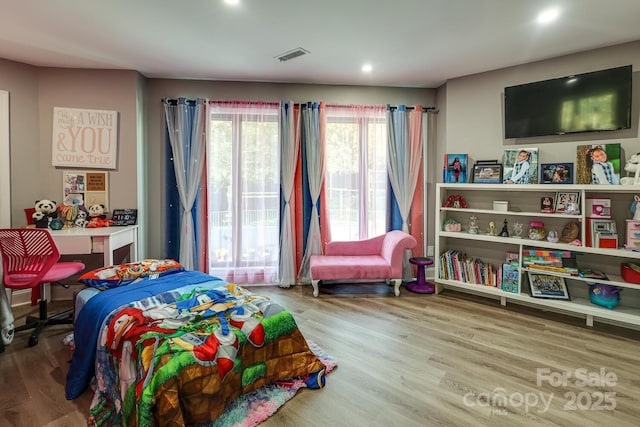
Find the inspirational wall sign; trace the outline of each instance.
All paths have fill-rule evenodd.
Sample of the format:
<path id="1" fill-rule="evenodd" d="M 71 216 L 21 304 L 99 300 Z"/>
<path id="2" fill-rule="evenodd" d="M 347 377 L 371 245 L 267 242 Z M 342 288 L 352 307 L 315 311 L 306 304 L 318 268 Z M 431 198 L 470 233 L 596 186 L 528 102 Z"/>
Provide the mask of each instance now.
<path id="1" fill-rule="evenodd" d="M 84 168 L 109 169 L 116 169 L 118 116 L 117 111 L 92 110 L 54 107 L 53 118 L 52 161 L 52 166 L 68 166 Z"/>

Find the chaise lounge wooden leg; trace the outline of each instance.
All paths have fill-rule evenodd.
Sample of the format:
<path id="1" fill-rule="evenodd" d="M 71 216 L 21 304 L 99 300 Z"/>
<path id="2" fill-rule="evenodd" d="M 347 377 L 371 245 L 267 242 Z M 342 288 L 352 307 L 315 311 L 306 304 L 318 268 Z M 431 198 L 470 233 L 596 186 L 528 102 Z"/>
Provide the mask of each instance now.
<path id="1" fill-rule="evenodd" d="M 394 284 L 394 292 L 396 297 L 400 296 L 400 286 L 402 283 L 402 279 L 392 279 L 392 281 Z"/>
<path id="2" fill-rule="evenodd" d="M 313 289 L 313 295 L 314 297 L 318 297 L 319 293 L 319 280 L 313 280 L 313 278 L 311 282 Z"/>

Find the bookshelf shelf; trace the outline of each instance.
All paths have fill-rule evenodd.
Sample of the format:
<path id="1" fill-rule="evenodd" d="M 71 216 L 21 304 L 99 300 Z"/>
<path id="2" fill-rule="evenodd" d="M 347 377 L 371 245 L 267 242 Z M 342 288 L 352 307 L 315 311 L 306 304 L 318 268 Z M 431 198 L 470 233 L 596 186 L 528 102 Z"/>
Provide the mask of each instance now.
<path id="1" fill-rule="evenodd" d="M 640 329 L 640 285 L 623 281 L 620 269 L 622 263 L 640 263 L 640 251 L 632 251 L 624 249 L 625 221 L 631 217 L 629 209 L 634 195 L 640 193 L 636 186 L 560 185 L 534 184 L 530 185 L 486 184 L 440 184 L 436 185 L 436 201 L 441 207 L 436 209 L 435 251 L 437 255 L 435 259 L 437 292 L 449 288 L 499 299 L 504 306 L 508 302 L 533 306 L 542 309 L 584 317 L 590 327 L 596 321 Z M 589 198 L 606 198 L 611 200 L 611 218 L 618 231 L 618 248 L 581 246 L 528 239 L 526 231 L 530 221 L 543 221 L 547 232 L 554 229 L 559 234 L 568 223 L 577 223 L 582 244 L 586 244 L 585 236 L 589 229 L 590 215 L 585 214 Z M 607 279 L 595 279 L 523 265 L 523 254 L 530 254 L 531 250 L 568 253 L 579 269 L 591 269 L 605 272 Z M 527 277 L 529 272 L 562 277 L 567 284 L 570 300 L 531 297 Z M 580 215 L 540 213 L 540 198 L 555 197 L 557 192 L 578 192 L 580 197 Z M 612 309 L 593 304 L 589 298 L 589 288 L 592 283 L 611 285 L 621 289 L 621 303 Z M 501 289 L 502 267 L 508 252 L 516 260 L 517 292 L 508 292 Z M 483 281 L 497 286 L 469 283 L 477 279 L 477 268 L 472 267 L 476 262 L 495 275 L 495 279 Z M 468 208 L 442 207 L 451 195 L 463 196 Z M 463 228 L 461 232 L 443 231 L 443 224 L 451 219 L 459 222 Z M 480 227 L 478 235 L 468 233 L 468 224 L 470 216 L 475 216 Z M 524 225 L 523 238 L 513 238 L 512 225 L 517 222 Z M 508 201 L 509 211 L 492 210 L 494 201 Z M 494 234 L 499 233 L 506 223 L 509 236 L 490 235 L 489 222 L 495 223 Z M 448 263 L 453 255 L 456 260 L 465 259 L 456 266 L 461 272 Z"/>

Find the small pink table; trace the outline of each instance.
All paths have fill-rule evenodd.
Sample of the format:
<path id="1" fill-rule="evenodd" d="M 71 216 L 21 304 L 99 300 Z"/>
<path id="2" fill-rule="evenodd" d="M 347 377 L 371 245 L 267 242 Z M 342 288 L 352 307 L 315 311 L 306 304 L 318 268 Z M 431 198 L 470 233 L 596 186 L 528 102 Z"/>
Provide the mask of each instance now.
<path id="1" fill-rule="evenodd" d="M 426 275 L 425 271 L 426 267 L 433 264 L 433 260 L 429 258 L 423 257 L 413 257 L 409 259 L 409 262 L 417 266 L 417 280 L 407 283 L 406 287 L 409 291 L 417 293 L 427 294 L 431 294 L 435 292 L 435 285 L 430 283 L 426 281 Z"/>

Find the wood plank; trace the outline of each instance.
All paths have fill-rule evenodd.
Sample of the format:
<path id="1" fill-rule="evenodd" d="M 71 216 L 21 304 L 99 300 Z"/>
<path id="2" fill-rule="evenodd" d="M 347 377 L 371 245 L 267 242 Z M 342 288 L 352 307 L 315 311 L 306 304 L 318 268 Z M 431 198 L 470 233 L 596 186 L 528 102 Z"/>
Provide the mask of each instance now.
<path id="1" fill-rule="evenodd" d="M 269 296 L 291 311 L 304 335 L 315 342 L 336 359 L 339 365 L 327 378 L 327 386 L 321 390 L 303 390 L 261 426 L 307 426 L 311 427 L 388 425 L 392 426 L 465 425 L 520 426 L 541 425 L 602 425 L 635 426 L 640 415 L 640 390 L 638 378 L 640 332 L 598 324 L 588 329 L 580 319 L 513 305 L 503 307 L 496 301 L 448 290 L 438 295 L 413 294 L 402 288 L 400 297 L 394 297 L 392 288 L 384 284 L 368 284 L 360 286 L 332 284 L 320 288 L 320 296 L 313 299 L 311 286 L 297 286 L 287 289 L 272 286 L 250 287 L 252 291 Z M 28 334 L 20 333 L 0 357 L 0 426 L 84 426 L 92 396 L 89 390 L 73 402 L 64 399 L 64 383 L 71 354 L 61 341 L 72 327 L 61 325 L 45 329 L 36 348 L 26 348 Z M 552 385 L 547 381 L 537 384 L 539 367 L 553 373 L 569 372 L 574 376 L 579 368 L 594 376 L 602 368 L 617 376 L 615 385 L 579 386 L 573 376 L 565 385 Z M 594 402 L 598 393 L 615 392 L 615 411 L 565 408 L 571 393 Z M 517 396 L 549 398 L 550 406 L 545 408 L 541 400 L 529 408 L 517 403 Z M 28 306 L 16 308 L 16 315 L 23 318 L 27 311 L 35 313 L 38 309 Z M 70 305 L 69 300 L 51 303 L 52 311 L 59 311 Z M 504 395 L 516 399 L 500 406 Z"/>

